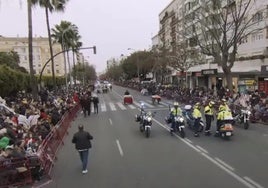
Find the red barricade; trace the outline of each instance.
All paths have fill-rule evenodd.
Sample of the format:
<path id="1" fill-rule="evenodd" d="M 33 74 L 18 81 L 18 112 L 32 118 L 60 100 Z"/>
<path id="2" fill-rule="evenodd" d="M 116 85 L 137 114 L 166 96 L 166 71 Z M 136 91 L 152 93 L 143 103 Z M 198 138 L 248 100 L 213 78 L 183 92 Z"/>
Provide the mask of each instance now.
<path id="1" fill-rule="evenodd" d="M 9 159 L 1 160 L 0 163 L 0 187 L 2 188 L 6 188 L 12 185 L 13 186 L 19 186 L 26 185 L 32 183 L 31 167 L 30 167 L 29 163 L 28 158 L 22 158 L 24 159 L 18 158 L 20 159 Z"/>
<path id="2" fill-rule="evenodd" d="M 77 105 L 71 109 L 67 112 L 64 115 L 60 121 L 52 130 L 39 147 L 37 154 L 37 156 L 32 156 L 26 157 L 22 159 L 10 159 L 0 160 L 0 188 L 6 188 L 12 186 L 21 186 L 33 183 L 33 179 L 35 171 L 41 169 L 46 177 L 50 177 L 50 173 L 56 159 L 56 156 L 59 149 L 63 144 L 63 139 L 68 133 L 68 129 L 70 126 L 80 108 L 80 105 Z"/>
<path id="3" fill-rule="evenodd" d="M 46 175 L 50 177 L 50 173 L 56 159 L 57 159 L 56 156 L 59 149 L 64 143 L 63 141 L 64 137 L 68 134 L 68 129 L 70 126 L 71 122 L 76 116 L 76 115 L 80 108 L 80 105 L 76 105 L 75 107 L 71 109 L 68 113 L 66 113 L 62 119 L 57 125 L 51 132 L 43 142 L 39 148 L 38 153 L 41 163 L 42 166 Z"/>

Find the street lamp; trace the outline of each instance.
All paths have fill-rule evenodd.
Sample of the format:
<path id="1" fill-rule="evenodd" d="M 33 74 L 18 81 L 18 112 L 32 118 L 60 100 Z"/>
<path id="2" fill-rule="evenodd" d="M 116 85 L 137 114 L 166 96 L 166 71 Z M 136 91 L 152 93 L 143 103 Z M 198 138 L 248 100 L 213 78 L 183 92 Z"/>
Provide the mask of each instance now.
<path id="1" fill-rule="evenodd" d="M 140 82 L 140 73 L 139 60 L 138 54 L 136 54 L 136 60 L 137 68 L 138 82 Z M 132 51 L 136 52 L 136 50 L 131 48 L 126 49 L 129 50 L 134 50 Z"/>

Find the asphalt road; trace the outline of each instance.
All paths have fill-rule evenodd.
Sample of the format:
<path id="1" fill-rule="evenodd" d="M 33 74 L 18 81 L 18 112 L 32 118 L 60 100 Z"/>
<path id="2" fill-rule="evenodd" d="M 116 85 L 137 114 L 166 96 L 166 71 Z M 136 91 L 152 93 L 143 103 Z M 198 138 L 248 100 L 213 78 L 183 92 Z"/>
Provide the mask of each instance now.
<path id="1" fill-rule="evenodd" d="M 168 113 L 168 105 L 173 102 L 163 99 L 160 105 L 151 103 L 150 96 L 143 96 L 137 91 L 129 90 L 136 101 L 131 105 L 122 105 L 122 96 L 125 89 L 117 86 L 113 86 L 113 90 L 106 94 L 100 94 L 99 114 L 93 114 L 89 117 L 85 117 L 80 113 L 77 118 L 73 123 L 65 140 L 65 144 L 58 154 L 58 159 L 52 171 L 53 180 L 42 187 L 57 188 L 85 187 L 96 188 L 141 188 L 145 187 L 162 188 L 179 188 L 177 187 L 188 188 L 202 187 L 211 188 L 220 187 L 224 188 L 228 187 L 233 188 L 261 188 L 268 187 L 267 169 L 268 159 L 268 125 L 252 124 L 248 130 L 244 130 L 242 127 L 236 126 L 234 132 L 234 136 L 228 141 L 210 136 L 209 137 L 202 135 L 196 139 L 190 130 L 186 129 L 186 138 L 183 139 L 175 135 L 171 136 L 165 123 L 164 118 Z M 72 136 L 77 130 L 78 124 L 84 124 L 86 130 L 90 132 L 95 139 L 92 141 L 93 147 L 90 151 L 88 173 L 84 175 L 81 172 L 81 163 L 77 152 L 71 142 Z M 139 114 L 139 101 L 145 102 L 146 109 L 157 112 L 154 118 L 151 137 L 147 139 L 139 130 L 138 124 L 134 119 L 135 114 Z"/>

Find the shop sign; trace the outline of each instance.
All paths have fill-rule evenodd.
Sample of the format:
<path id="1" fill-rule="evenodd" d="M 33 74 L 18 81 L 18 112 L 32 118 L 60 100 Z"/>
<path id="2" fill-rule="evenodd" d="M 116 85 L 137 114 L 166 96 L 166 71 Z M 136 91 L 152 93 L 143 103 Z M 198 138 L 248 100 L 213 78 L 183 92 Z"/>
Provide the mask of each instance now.
<path id="1" fill-rule="evenodd" d="M 255 84 L 255 80 L 245 80 L 245 85 L 254 85 Z"/>
<path id="2" fill-rule="evenodd" d="M 201 71 L 202 73 L 202 75 L 216 75 L 217 73 L 217 69 L 205 69 Z"/>
<path id="3" fill-rule="evenodd" d="M 268 65 L 265 65 L 261 66 L 261 72 L 264 73 L 268 73 Z"/>
<path id="4" fill-rule="evenodd" d="M 201 72 L 197 72 L 196 71 L 195 76 L 200 77 L 202 76 L 202 73 Z"/>

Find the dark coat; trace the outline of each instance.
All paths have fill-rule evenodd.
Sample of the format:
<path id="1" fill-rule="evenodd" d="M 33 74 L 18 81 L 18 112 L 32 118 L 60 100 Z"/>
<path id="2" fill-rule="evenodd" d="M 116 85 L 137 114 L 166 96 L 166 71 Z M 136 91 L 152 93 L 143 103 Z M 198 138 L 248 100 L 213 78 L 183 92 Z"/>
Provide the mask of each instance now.
<path id="1" fill-rule="evenodd" d="M 89 141 L 93 139 L 93 136 L 89 133 L 85 131 L 81 130 L 78 131 L 78 132 L 74 134 L 72 141 L 72 143 L 74 143 L 77 150 L 81 150 L 88 149 L 92 147 L 91 145 L 91 141 Z"/>

